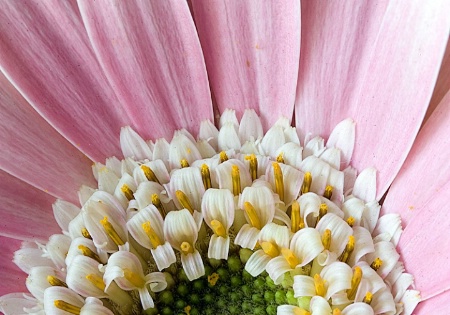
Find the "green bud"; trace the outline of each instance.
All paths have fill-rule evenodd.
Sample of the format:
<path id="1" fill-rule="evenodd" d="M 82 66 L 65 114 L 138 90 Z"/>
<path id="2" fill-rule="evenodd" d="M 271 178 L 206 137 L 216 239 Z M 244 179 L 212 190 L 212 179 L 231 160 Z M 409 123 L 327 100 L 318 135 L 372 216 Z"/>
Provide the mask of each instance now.
<path id="1" fill-rule="evenodd" d="M 264 302 L 264 298 L 261 294 L 255 293 L 253 294 L 252 295 L 252 301 L 256 303 L 261 304 Z"/>
<path id="2" fill-rule="evenodd" d="M 242 303 L 242 310 L 247 312 L 251 311 L 253 307 L 251 303 L 246 301 Z"/>
<path id="3" fill-rule="evenodd" d="M 210 264 L 213 268 L 217 268 L 222 265 L 222 261 L 220 260 L 215 259 L 211 258 L 209 258 L 209 262 Z"/>
<path id="4" fill-rule="evenodd" d="M 217 269 L 216 273 L 219 275 L 219 280 L 218 280 L 219 282 L 228 281 L 229 277 L 229 273 L 228 270 L 222 267 L 222 268 Z"/>
<path id="5" fill-rule="evenodd" d="M 191 315 L 199 315 L 200 313 L 198 309 L 196 308 L 192 308 L 189 313 Z"/>
<path id="6" fill-rule="evenodd" d="M 231 284 L 233 287 L 237 287 L 241 285 L 242 284 L 242 280 L 241 277 L 237 276 L 232 276 L 231 279 Z"/>
<path id="7" fill-rule="evenodd" d="M 169 315 L 173 314 L 173 310 L 169 307 L 167 306 L 163 308 L 161 312 L 161 315 Z"/>
<path id="8" fill-rule="evenodd" d="M 199 304 L 200 302 L 200 297 L 199 295 L 195 293 L 191 293 L 189 296 L 189 300 L 191 304 Z"/>
<path id="9" fill-rule="evenodd" d="M 225 299 L 220 298 L 217 302 L 216 304 L 219 309 L 225 309 L 228 305 L 228 301 Z"/>
<path id="10" fill-rule="evenodd" d="M 215 299 L 214 295 L 213 295 L 209 293 L 205 294 L 203 297 L 203 301 L 208 304 L 213 303 Z"/>
<path id="11" fill-rule="evenodd" d="M 142 312 L 146 315 L 157 315 L 159 312 L 157 308 L 150 308 L 145 310 Z"/>
<path id="12" fill-rule="evenodd" d="M 271 291 L 265 291 L 264 294 L 264 300 L 269 303 L 273 302 L 274 300 L 275 302 L 275 293 L 274 293 Z"/>
<path id="13" fill-rule="evenodd" d="M 174 302 L 174 298 L 172 292 L 170 291 L 165 290 L 159 294 L 159 300 L 162 304 L 167 305 L 169 305 L 173 303 Z"/>
<path id="14" fill-rule="evenodd" d="M 182 296 L 186 296 L 189 292 L 189 289 L 187 285 L 185 284 L 179 284 L 177 287 L 177 293 Z"/>
<path id="15" fill-rule="evenodd" d="M 165 279 L 167 283 L 167 287 L 166 288 L 167 290 L 172 289 L 175 285 L 176 284 L 174 279 L 172 275 L 170 273 L 166 272 L 162 273 L 164 274 Z"/>
<path id="16" fill-rule="evenodd" d="M 241 287 L 242 293 L 243 291 L 244 296 L 249 297 L 250 297 L 253 292 L 253 291 L 248 285 L 244 285 Z"/>
<path id="17" fill-rule="evenodd" d="M 198 279 L 194 281 L 192 287 L 193 285 L 193 289 L 197 291 L 202 291 L 205 287 L 205 279 Z"/>
<path id="18" fill-rule="evenodd" d="M 270 289 L 275 289 L 277 286 L 274 282 L 270 277 L 271 276 L 267 276 L 266 279 L 266 283 L 267 287 L 272 288 Z"/>
<path id="19" fill-rule="evenodd" d="M 261 278 L 256 278 L 258 279 L 254 280 L 253 285 L 255 289 L 260 290 L 264 289 L 265 285 L 265 280 Z"/>
<path id="20" fill-rule="evenodd" d="M 285 304 L 286 304 L 286 295 L 284 291 L 282 290 L 277 290 L 275 293 L 275 300 L 276 304 L 280 305 Z"/>
<path id="21" fill-rule="evenodd" d="M 239 252 L 240 259 L 243 264 L 245 264 L 253 253 L 254 252 L 249 249 L 243 248 L 241 248 Z"/>
<path id="22" fill-rule="evenodd" d="M 286 299 L 288 304 L 293 305 L 297 305 L 297 298 L 294 297 L 294 291 L 292 290 L 288 290 L 290 291 L 286 292 Z"/>
<path id="23" fill-rule="evenodd" d="M 239 308 L 233 305 L 229 306 L 228 310 L 230 314 L 240 314 L 240 312 Z"/>
<path id="24" fill-rule="evenodd" d="M 297 305 L 301 308 L 302 308 L 307 311 L 310 311 L 310 302 L 312 298 L 313 297 L 307 296 L 303 296 L 305 297 L 298 297 L 297 300 Z"/>
<path id="25" fill-rule="evenodd" d="M 207 276 L 211 275 L 213 273 L 213 269 L 210 265 L 206 265 L 204 266 L 205 270 L 205 276 L 203 276 L 207 278 Z"/>
<path id="26" fill-rule="evenodd" d="M 232 272 L 238 272 L 242 269 L 242 265 L 241 261 L 238 257 L 234 256 L 232 256 L 227 259 L 228 269 Z"/>
<path id="27" fill-rule="evenodd" d="M 217 288 L 219 289 L 219 293 L 221 296 L 225 296 L 228 295 L 229 291 L 229 287 L 224 285 L 221 285 Z"/>
<path id="28" fill-rule="evenodd" d="M 266 312 L 269 315 L 276 315 L 277 313 L 277 306 L 275 305 L 269 305 L 268 307 L 267 305 Z"/>
<path id="29" fill-rule="evenodd" d="M 263 306 L 256 306 L 253 311 L 253 314 L 258 315 L 264 315 L 266 314 L 265 307 Z"/>
<path id="30" fill-rule="evenodd" d="M 182 282 L 187 282 L 190 280 L 187 277 L 186 273 L 185 273 L 184 269 L 180 269 L 177 276 L 178 276 L 178 280 Z"/>
<path id="31" fill-rule="evenodd" d="M 235 292 L 232 292 L 229 294 L 231 301 L 237 301 L 241 299 L 241 297 L 239 293 Z"/>
<path id="32" fill-rule="evenodd" d="M 175 303 L 175 307 L 178 309 L 184 309 L 185 306 L 186 308 L 187 303 L 183 300 L 177 300 Z"/>
<path id="33" fill-rule="evenodd" d="M 254 277 L 248 272 L 245 270 L 243 270 L 242 273 L 242 277 L 244 281 L 248 282 L 253 281 Z"/>

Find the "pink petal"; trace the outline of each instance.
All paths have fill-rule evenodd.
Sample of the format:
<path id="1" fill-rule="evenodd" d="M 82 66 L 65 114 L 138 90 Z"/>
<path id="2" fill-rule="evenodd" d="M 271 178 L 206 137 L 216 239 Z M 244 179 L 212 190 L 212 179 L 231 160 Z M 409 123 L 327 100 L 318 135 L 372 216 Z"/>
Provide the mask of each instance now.
<path id="1" fill-rule="evenodd" d="M 119 140 L 120 127 L 129 124 L 128 117 L 118 102 L 93 53 L 75 1 L 64 1 L 50 0 L 48 1 L 1 1 L 0 6 L 0 57 L 2 70 L 31 104 L 61 133 L 73 144 L 94 160 L 103 161 L 105 157 L 120 153 Z"/>
<path id="2" fill-rule="evenodd" d="M 0 72 L 0 110 L 2 114 L 0 120 L 0 142 L 2 146 L 0 157 L 0 168 L 30 184 L 53 195 L 73 202 L 77 200 L 77 190 L 83 184 L 90 185 L 94 183 L 91 168 L 91 161 L 73 146 L 44 120 L 26 101 Z"/>
<path id="3" fill-rule="evenodd" d="M 426 299 L 450 289 L 450 268 L 449 259 L 450 237 L 449 233 L 450 229 L 450 220 L 448 220 L 448 193 L 450 190 L 450 182 L 442 188 L 443 193 L 436 195 L 427 202 L 427 206 L 420 209 L 420 213 L 416 215 L 415 219 L 408 224 L 401 237 L 398 247 L 402 256 L 407 272 L 413 274 L 415 281 L 416 289 L 420 291 L 423 298 Z"/>
<path id="4" fill-rule="evenodd" d="M 449 309 L 450 291 L 447 291 L 443 293 L 422 302 L 418 305 L 413 314 L 417 315 L 440 314 L 447 314 Z"/>
<path id="5" fill-rule="evenodd" d="M 394 181 L 384 202 L 382 210 L 386 213 L 399 213 L 402 217 L 402 222 L 407 226 L 415 220 L 417 220 L 424 210 L 429 208 L 429 201 L 437 196 L 450 197 L 449 191 L 443 188 L 450 180 L 450 165 L 449 161 L 450 151 L 450 92 L 448 92 L 440 104 L 433 113 L 420 132 L 409 155 L 404 164 L 397 177 Z"/>
<path id="6" fill-rule="evenodd" d="M 299 0 L 283 1 L 274 5 L 257 5 L 252 1 L 205 1 L 192 1 L 195 19 L 204 53 L 213 92 L 221 113 L 228 108 L 236 109 L 241 117 L 245 108 L 253 108 L 260 114 L 265 131 L 282 115 L 291 120 L 292 116 L 299 57 L 300 41 L 300 9 Z"/>
<path id="7" fill-rule="evenodd" d="M 1 254 L 0 259 L 0 267 L 2 279 L 0 282 L 0 296 L 8 293 L 17 292 L 28 292 L 25 284 L 25 280 L 27 275 L 22 271 L 12 262 L 13 256 L 14 251 L 20 249 L 21 241 L 13 239 L 6 237 L 0 236 L 0 250 Z"/>
<path id="8" fill-rule="evenodd" d="M 105 1 L 80 0 L 79 4 L 82 17 L 95 52 L 108 79 L 128 113 L 133 119 L 135 128 L 141 136 L 149 138 L 165 137 L 170 139 L 175 129 L 186 128 L 193 134 L 197 134 L 201 120 L 213 118 L 211 98 L 205 66 L 200 45 L 187 3 L 179 0 L 163 1 L 116 1 L 112 3 Z"/>
<path id="9" fill-rule="evenodd" d="M 320 1 L 302 2 L 302 10 L 305 14 L 306 19 L 302 25 L 302 49 L 296 107 L 296 122 L 301 131 L 328 134 L 333 126 L 346 117 L 352 117 L 356 123 L 356 140 L 352 165 L 360 170 L 371 165 L 379 171 L 378 186 L 378 197 L 382 196 L 400 168 L 419 128 L 433 89 L 448 36 L 450 3 L 444 0 L 428 2 L 424 5 L 423 1 L 415 0 L 405 3 L 396 1 L 388 2 L 359 2 L 357 7 L 353 2 L 342 2 Z"/>
<path id="10" fill-rule="evenodd" d="M 0 210 L 1 224 L 0 235 L 23 240 L 33 240 L 46 241 L 49 236 L 56 233 L 60 233 L 60 230 L 53 216 L 52 204 L 55 200 L 55 198 L 0 170 Z"/>

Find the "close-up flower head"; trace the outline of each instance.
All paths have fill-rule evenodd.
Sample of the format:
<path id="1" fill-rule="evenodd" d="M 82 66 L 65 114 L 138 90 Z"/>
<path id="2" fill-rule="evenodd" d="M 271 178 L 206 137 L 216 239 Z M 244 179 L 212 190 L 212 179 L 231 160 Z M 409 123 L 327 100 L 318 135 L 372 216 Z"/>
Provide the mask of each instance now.
<path id="1" fill-rule="evenodd" d="M 0 315 L 171 315 L 230 315 L 234 314 L 275 315 L 444 315 L 450 313 L 450 220 L 448 207 L 450 185 L 450 0 L 187 0 L 0 0 Z"/>

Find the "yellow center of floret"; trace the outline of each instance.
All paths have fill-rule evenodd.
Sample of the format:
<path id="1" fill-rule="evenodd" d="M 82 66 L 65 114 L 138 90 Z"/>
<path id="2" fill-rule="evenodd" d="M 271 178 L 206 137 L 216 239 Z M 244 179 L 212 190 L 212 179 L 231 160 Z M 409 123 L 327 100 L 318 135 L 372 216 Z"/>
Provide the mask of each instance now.
<path id="1" fill-rule="evenodd" d="M 320 220 L 324 216 L 327 214 L 328 210 L 327 204 L 323 203 L 320 206 L 319 210 L 319 214 L 317 218 L 316 225 L 317 225 Z"/>
<path id="2" fill-rule="evenodd" d="M 325 250 L 329 250 L 330 249 L 331 241 L 331 231 L 330 229 L 326 229 L 323 234 L 322 237 L 322 243 L 324 247 Z"/>
<path id="3" fill-rule="evenodd" d="M 180 190 L 177 190 L 175 194 L 177 199 L 183 208 L 187 209 L 192 215 L 194 212 L 193 206 L 192 205 L 189 199 L 185 193 Z"/>
<path id="4" fill-rule="evenodd" d="M 240 172 L 239 167 L 233 164 L 231 172 L 232 182 L 233 192 L 234 196 L 238 196 L 241 192 L 241 191 Z"/>
<path id="5" fill-rule="evenodd" d="M 78 247 L 78 248 L 84 256 L 86 256 L 96 260 L 96 261 L 100 262 L 100 259 L 98 255 L 88 247 L 84 245 L 80 244 Z"/>
<path id="6" fill-rule="evenodd" d="M 142 223 L 142 227 L 149 239 L 153 249 L 155 249 L 159 246 L 163 245 L 163 243 L 154 230 L 151 226 L 150 222 L 149 221 L 145 221 L 147 222 Z"/>
<path id="7" fill-rule="evenodd" d="M 158 210 L 162 217 L 165 218 L 166 214 L 166 212 L 164 208 L 158 195 L 156 193 L 151 195 L 152 202 L 151 200 L 153 206 L 154 205 Z"/>
<path id="8" fill-rule="evenodd" d="M 147 179 L 150 181 L 156 182 L 160 184 L 159 180 L 158 179 L 155 174 L 151 168 L 145 165 L 141 165 L 140 167 Z"/>
<path id="9" fill-rule="evenodd" d="M 300 212 L 300 206 L 298 202 L 299 201 L 294 200 L 291 206 L 291 229 L 292 233 L 296 233 L 299 230 L 304 227 L 304 223 L 301 217 Z"/>
<path id="10" fill-rule="evenodd" d="M 324 192 L 323 196 L 328 199 L 331 199 L 333 191 L 333 186 L 329 185 L 327 185 Z"/>
<path id="11" fill-rule="evenodd" d="M 346 221 L 349 226 L 352 227 L 354 226 L 355 222 L 355 218 L 351 216 L 346 220 Z"/>
<path id="12" fill-rule="evenodd" d="M 131 190 L 127 184 L 123 184 L 121 188 L 122 193 L 124 194 L 128 201 L 129 201 L 133 199 L 134 199 L 133 191 Z"/>
<path id="13" fill-rule="evenodd" d="M 134 272 L 127 268 L 123 268 L 124 276 L 133 286 L 140 288 L 143 288 L 145 285 L 145 279 L 138 274 Z"/>
<path id="14" fill-rule="evenodd" d="M 285 163 L 283 155 L 285 154 L 282 152 L 276 157 L 276 161 L 279 163 L 283 163 L 283 164 Z"/>
<path id="15" fill-rule="evenodd" d="M 274 172 L 275 191 L 279 196 L 280 200 L 284 202 L 284 187 L 283 174 L 280 166 L 279 163 L 275 162 L 273 162 L 272 165 Z"/>
<path id="16" fill-rule="evenodd" d="M 326 293 L 325 281 L 321 278 L 319 274 L 315 274 L 314 277 L 314 284 L 316 292 L 316 296 L 317 295 L 324 297 Z"/>
<path id="17" fill-rule="evenodd" d="M 180 164 L 181 168 L 185 168 L 190 166 L 188 161 L 186 159 L 182 159 L 181 161 L 180 159 Z"/>
<path id="18" fill-rule="evenodd" d="M 209 168 L 206 164 L 202 164 L 201 169 L 201 171 L 202 179 L 205 190 L 210 188 L 212 187 L 211 180 L 210 172 Z"/>
<path id="19" fill-rule="evenodd" d="M 303 309 L 297 308 L 295 309 L 294 310 L 294 315 L 311 315 L 311 313 Z"/>
<path id="20" fill-rule="evenodd" d="M 73 305 L 62 300 L 55 300 L 54 303 L 55 307 L 63 311 L 67 312 L 71 314 L 80 314 L 81 310 L 81 308 L 77 306 Z"/>
<path id="21" fill-rule="evenodd" d="M 92 238 L 90 234 L 86 228 L 84 228 L 86 227 L 82 228 L 81 233 L 84 238 L 91 239 L 92 241 Z"/>
<path id="22" fill-rule="evenodd" d="M 227 237 L 226 229 L 225 228 L 221 222 L 217 220 L 212 220 L 210 223 L 213 231 L 217 236 L 224 237 L 224 238 Z"/>
<path id="23" fill-rule="evenodd" d="M 370 267 L 376 271 L 382 266 L 383 262 L 380 258 L 377 258 L 371 263 Z"/>
<path id="24" fill-rule="evenodd" d="M 302 194 L 305 194 L 309 192 L 311 187 L 312 180 L 312 176 L 310 172 L 306 172 L 304 175 L 303 183 L 301 189 Z"/>
<path id="25" fill-rule="evenodd" d="M 99 276 L 95 274 L 87 274 L 85 278 L 89 281 L 97 288 L 102 291 L 104 291 L 106 287 L 106 286 L 103 281 L 103 279 Z"/>
<path id="26" fill-rule="evenodd" d="M 349 300 L 354 300 L 356 293 L 362 278 L 362 270 L 360 267 L 356 266 L 354 270 L 351 282 L 351 288 L 347 290 L 347 296 Z"/>
<path id="27" fill-rule="evenodd" d="M 249 202 L 244 202 L 244 210 L 246 213 L 250 222 L 249 222 L 251 226 L 256 228 L 259 230 L 262 228 L 260 220 L 255 209 L 251 203 Z"/>
<path id="28" fill-rule="evenodd" d="M 182 242 L 180 246 L 181 251 L 183 254 L 187 254 L 194 253 L 194 247 L 188 242 Z"/>
<path id="29" fill-rule="evenodd" d="M 266 254 L 273 258 L 277 257 L 280 253 L 280 252 L 277 245 L 271 242 L 262 242 L 260 243 L 261 247 Z"/>
<path id="30" fill-rule="evenodd" d="M 291 250 L 286 248 L 282 248 L 281 251 L 281 253 L 282 255 L 289 264 L 291 269 L 295 269 L 298 264 L 300 264 L 300 262 L 299 260 Z"/>
<path id="31" fill-rule="evenodd" d="M 220 163 L 222 163 L 228 160 L 228 157 L 225 151 L 221 151 L 219 155 L 220 159 Z"/>
<path id="32" fill-rule="evenodd" d="M 363 300 L 363 302 L 370 305 L 372 301 L 373 297 L 373 294 L 371 292 L 367 292 Z"/>
<path id="33" fill-rule="evenodd" d="M 63 281 L 54 276 L 50 275 L 48 275 L 47 278 L 46 277 L 48 283 L 52 286 L 59 286 L 68 287 L 66 283 Z"/>
<path id="34" fill-rule="evenodd" d="M 108 218 L 106 215 L 100 222 L 102 225 L 106 233 L 112 240 L 117 246 L 124 245 L 125 243 L 121 238 L 112 225 L 108 220 Z"/>
<path id="35" fill-rule="evenodd" d="M 245 156 L 245 160 L 248 160 L 249 162 L 249 167 L 250 173 L 252 180 L 253 181 L 257 179 L 258 161 L 255 155 L 256 154 L 253 154 Z"/>
<path id="36" fill-rule="evenodd" d="M 342 254 L 340 255 L 339 260 L 345 263 L 347 263 L 350 256 L 354 249 L 355 245 L 355 239 L 353 235 L 350 235 L 349 238 L 348 242 Z"/>

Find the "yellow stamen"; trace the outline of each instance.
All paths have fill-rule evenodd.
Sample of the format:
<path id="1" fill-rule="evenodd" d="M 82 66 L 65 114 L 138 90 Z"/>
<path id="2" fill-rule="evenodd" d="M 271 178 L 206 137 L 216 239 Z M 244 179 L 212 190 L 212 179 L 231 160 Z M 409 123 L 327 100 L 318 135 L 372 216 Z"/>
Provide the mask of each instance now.
<path id="1" fill-rule="evenodd" d="M 252 154 L 245 157 L 245 159 L 249 161 L 249 165 L 250 173 L 252 180 L 253 181 L 257 179 L 258 161 L 255 155 L 256 154 Z"/>
<path id="2" fill-rule="evenodd" d="M 323 203 L 320 206 L 319 210 L 319 214 L 317 218 L 316 225 L 317 225 L 321 218 L 327 214 L 328 209 L 327 204 Z"/>
<path id="3" fill-rule="evenodd" d="M 299 230 L 304 227 L 304 223 L 300 215 L 300 206 L 298 202 L 298 201 L 295 200 L 292 204 L 291 207 L 291 230 L 294 234 L 295 233 Z"/>
<path id="4" fill-rule="evenodd" d="M 330 249 L 331 241 L 331 231 L 330 229 L 326 229 L 323 234 L 322 237 L 322 243 L 324 247 L 325 250 L 329 250 Z"/>
<path id="5" fill-rule="evenodd" d="M 336 307 L 333 311 L 332 315 L 341 315 L 341 311 L 337 308 Z"/>
<path id="6" fill-rule="evenodd" d="M 353 226 L 355 223 L 355 218 L 351 216 L 346 220 L 346 221 L 350 227 L 354 227 Z"/>
<path id="7" fill-rule="evenodd" d="M 241 193 L 240 171 L 238 166 L 234 165 L 233 164 L 231 174 L 232 177 L 233 193 L 236 197 L 237 196 Z"/>
<path id="8" fill-rule="evenodd" d="M 355 243 L 355 239 L 353 235 L 350 235 L 349 238 L 348 242 L 344 250 L 341 255 L 340 254 L 339 260 L 345 263 L 347 263 L 350 256 L 354 249 Z"/>
<path id="9" fill-rule="evenodd" d="M 284 202 L 284 189 L 283 174 L 280 166 L 279 163 L 275 162 L 272 163 L 272 164 L 274 171 L 275 191 L 279 196 L 280 200 Z"/>
<path id="10" fill-rule="evenodd" d="M 383 262 L 380 258 L 376 258 L 372 263 L 370 266 L 372 266 L 370 267 L 376 271 L 382 266 Z"/>
<path id="11" fill-rule="evenodd" d="M 181 169 L 182 168 L 189 167 L 189 163 L 186 159 L 182 159 L 180 162 Z"/>
<path id="12" fill-rule="evenodd" d="M 190 305 L 186 305 L 188 306 L 184 307 L 184 312 L 187 314 L 185 315 L 190 315 L 191 307 Z"/>
<path id="13" fill-rule="evenodd" d="M 178 200 L 182 207 L 187 209 L 192 215 L 194 212 L 194 210 L 192 206 L 188 197 L 181 190 L 177 190 L 176 192 L 176 196 Z"/>
<path id="14" fill-rule="evenodd" d="M 349 300 L 354 300 L 357 290 L 362 278 L 362 270 L 360 267 L 356 266 L 354 270 L 351 282 L 351 288 L 346 291 L 347 292 L 347 296 Z"/>
<path id="15" fill-rule="evenodd" d="M 52 286 L 59 286 L 68 287 L 66 283 L 63 281 L 54 276 L 50 275 L 48 275 L 47 278 L 47 282 Z"/>
<path id="16" fill-rule="evenodd" d="M 303 182 L 301 190 L 302 194 L 308 193 L 310 190 L 311 185 L 312 181 L 312 176 L 310 172 L 305 172 Z"/>
<path id="17" fill-rule="evenodd" d="M 214 272 L 210 275 L 208 275 L 207 280 L 208 278 L 208 283 L 213 286 L 215 286 L 215 285 L 219 279 L 219 274 L 218 274 Z"/>
<path id="18" fill-rule="evenodd" d="M 155 174 L 151 168 L 145 165 L 141 165 L 140 167 L 147 179 L 150 181 L 156 182 L 160 184 L 159 180 L 158 179 Z"/>
<path id="19" fill-rule="evenodd" d="M 124 276 L 132 285 L 136 287 L 141 288 L 145 287 L 145 279 L 144 279 L 138 274 L 134 272 L 127 268 L 123 268 Z"/>
<path id="20" fill-rule="evenodd" d="M 153 249 L 155 249 L 159 246 L 164 244 L 163 243 L 154 230 L 151 226 L 150 222 L 149 221 L 145 221 L 147 222 L 142 223 L 142 227 L 149 239 Z"/>
<path id="21" fill-rule="evenodd" d="M 324 192 L 323 196 L 328 199 L 331 199 L 333 191 L 333 186 L 329 185 L 327 185 Z"/>
<path id="22" fill-rule="evenodd" d="M 371 292 L 367 292 L 363 300 L 363 302 L 370 305 L 372 301 L 373 295 Z"/>
<path id="23" fill-rule="evenodd" d="M 78 247 L 78 248 L 84 256 L 86 256 L 96 260 L 96 261 L 100 262 L 100 260 L 99 256 L 88 247 L 84 245 L 80 244 Z"/>
<path id="24" fill-rule="evenodd" d="M 319 274 L 315 274 L 314 279 L 314 283 L 316 291 L 316 294 L 320 296 L 324 297 L 326 292 L 325 283 L 325 281 L 321 278 Z"/>
<path id="25" fill-rule="evenodd" d="M 86 279 L 89 281 L 96 287 L 102 291 L 104 291 L 106 287 L 106 286 L 103 281 L 102 277 L 97 276 L 99 275 L 93 274 L 88 274 L 87 276 L 86 274 Z"/>
<path id="26" fill-rule="evenodd" d="M 278 163 L 282 163 L 284 164 L 285 162 L 283 156 L 283 152 L 282 152 L 277 156 L 276 160 Z"/>
<path id="27" fill-rule="evenodd" d="M 195 253 L 194 252 L 194 247 L 192 246 L 187 242 L 182 242 L 181 246 L 180 247 L 181 250 L 183 254 Z"/>
<path id="28" fill-rule="evenodd" d="M 259 218 L 255 209 L 251 203 L 249 202 L 244 202 L 244 210 L 246 213 L 249 219 L 250 223 L 250 225 L 258 229 L 259 231 L 262 227 Z"/>
<path id="29" fill-rule="evenodd" d="M 81 233 L 83 236 L 84 237 L 88 239 L 92 240 L 92 238 L 90 234 L 86 228 L 82 228 Z"/>
<path id="30" fill-rule="evenodd" d="M 296 257 L 292 251 L 286 248 L 282 248 L 281 251 L 281 253 L 282 255 L 289 264 L 291 269 L 295 269 L 296 267 L 300 262 L 297 257 Z"/>
<path id="31" fill-rule="evenodd" d="M 222 163 L 228 160 L 228 157 L 225 151 L 221 151 L 219 155 L 220 159 L 220 163 Z"/>
<path id="32" fill-rule="evenodd" d="M 224 239 L 227 235 L 225 228 L 221 222 L 217 220 L 213 220 L 210 222 L 212 229 L 217 236 L 224 237 Z"/>
<path id="33" fill-rule="evenodd" d="M 211 179 L 209 167 L 205 164 L 204 163 L 201 167 L 201 172 L 203 184 L 205 189 L 208 189 L 212 187 L 211 183 Z"/>
<path id="34" fill-rule="evenodd" d="M 311 313 L 303 309 L 297 308 L 295 309 L 294 310 L 294 315 L 311 315 Z"/>
<path id="35" fill-rule="evenodd" d="M 163 218 L 165 218 L 166 214 L 165 210 L 160 200 L 159 196 L 155 193 L 156 194 L 153 194 L 151 198 L 152 198 L 152 204 L 156 207 Z"/>
<path id="36" fill-rule="evenodd" d="M 262 242 L 260 244 L 264 252 L 268 255 L 273 258 L 277 257 L 280 253 L 280 252 L 277 245 L 272 243 L 273 242 Z"/>
<path id="37" fill-rule="evenodd" d="M 73 305 L 62 300 L 55 300 L 54 303 L 55 307 L 66 312 L 73 314 L 80 314 L 81 310 L 81 308 L 77 306 Z"/>
<path id="38" fill-rule="evenodd" d="M 105 231 L 112 240 L 117 246 L 123 245 L 125 244 L 116 231 L 112 225 L 108 220 L 107 216 L 105 216 L 100 222 L 102 225 Z"/>
<path id="39" fill-rule="evenodd" d="M 134 199 L 133 191 L 131 190 L 127 184 L 123 184 L 121 188 L 122 193 L 123 193 L 128 200 L 129 201 L 133 199 Z"/>

